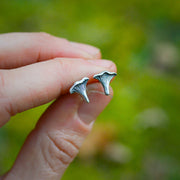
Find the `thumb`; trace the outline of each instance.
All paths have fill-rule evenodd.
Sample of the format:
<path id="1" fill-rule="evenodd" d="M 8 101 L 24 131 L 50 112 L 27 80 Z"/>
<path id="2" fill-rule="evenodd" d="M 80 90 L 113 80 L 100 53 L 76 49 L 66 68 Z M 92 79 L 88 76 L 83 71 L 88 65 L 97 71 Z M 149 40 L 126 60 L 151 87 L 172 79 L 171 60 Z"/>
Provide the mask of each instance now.
<path id="1" fill-rule="evenodd" d="M 10 180 L 23 179 L 30 180 L 28 179 L 39 180 L 59 180 L 68 166 L 78 153 L 79 149 L 85 138 L 89 133 L 92 127 L 94 121 L 101 111 L 104 109 L 111 99 L 111 96 L 106 96 L 102 93 L 103 89 L 99 83 L 88 85 L 88 95 L 91 102 L 88 104 L 81 100 L 79 96 L 75 94 L 71 95 L 65 95 L 63 96 L 51 105 L 41 118 L 35 128 L 31 133 L 27 139 L 12 169 L 4 176 L 5 180 Z"/>

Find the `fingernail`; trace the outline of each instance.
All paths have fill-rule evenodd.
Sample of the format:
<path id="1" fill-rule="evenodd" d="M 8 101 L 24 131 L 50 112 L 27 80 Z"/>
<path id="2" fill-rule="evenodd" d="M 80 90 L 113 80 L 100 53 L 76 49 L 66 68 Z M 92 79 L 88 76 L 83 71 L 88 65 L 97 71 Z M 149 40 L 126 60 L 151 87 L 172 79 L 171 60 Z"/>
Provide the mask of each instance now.
<path id="1" fill-rule="evenodd" d="M 112 97 L 113 96 L 104 96 L 103 90 L 101 85 L 99 84 L 101 83 L 95 83 L 87 86 L 88 97 L 89 97 L 90 102 L 89 104 L 83 101 L 81 101 L 81 102 L 78 109 L 78 114 L 80 119 L 86 124 L 91 124 L 103 110 L 107 105 L 110 101 Z"/>
<path id="2" fill-rule="evenodd" d="M 113 62 L 108 60 L 86 60 L 89 62 L 98 66 L 105 67 L 105 68 L 109 68 L 113 66 L 115 66 Z"/>
<path id="3" fill-rule="evenodd" d="M 99 58 L 100 56 L 100 50 L 97 48 L 90 45 L 82 44 L 80 43 L 70 42 L 72 46 L 73 46 L 82 50 L 89 54 L 95 58 Z"/>

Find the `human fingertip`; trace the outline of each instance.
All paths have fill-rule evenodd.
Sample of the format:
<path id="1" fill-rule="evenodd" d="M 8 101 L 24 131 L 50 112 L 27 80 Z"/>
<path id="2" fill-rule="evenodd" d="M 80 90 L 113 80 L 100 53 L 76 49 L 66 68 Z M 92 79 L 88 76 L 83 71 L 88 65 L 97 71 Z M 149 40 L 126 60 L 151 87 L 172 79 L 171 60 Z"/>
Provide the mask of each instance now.
<path id="1" fill-rule="evenodd" d="M 111 95 L 109 96 L 105 96 L 103 90 L 102 85 L 101 87 L 100 83 L 95 83 L 88 85 L 87 91 L 90 102 L 88 103 L 87 103 L 84 101 L 81 102 L 78 109 L 78 115 L 81 120 L 86 124 L 90 124 L 95 121 L 95 120 L 97 117 L 103 110 L 108 104 L 112 98 L 112 89 L 111 91 Z"/>
<path id="2" fill-rule="evenodd" d="M 106 68 L 108 68 L 108 70 L 116 72 L 117 70 L 115 63 L 113 61 L 102 59 L 103 60 L 99 60 L 95 59 L 97 60 L 88 60 L 88 62 L 92 63 L 92 64 Z"/>
<path id="3" fill-rule="evenodd" d="M 70 42 L 70 44 L 74 47 L 81 49 L 83 51 L 84 51 L 89 54 L 92 58 L 99 59 L 101 58 L 101 53 L 99 48 L 86 44 L 78 43 L 74 42 Z"/>

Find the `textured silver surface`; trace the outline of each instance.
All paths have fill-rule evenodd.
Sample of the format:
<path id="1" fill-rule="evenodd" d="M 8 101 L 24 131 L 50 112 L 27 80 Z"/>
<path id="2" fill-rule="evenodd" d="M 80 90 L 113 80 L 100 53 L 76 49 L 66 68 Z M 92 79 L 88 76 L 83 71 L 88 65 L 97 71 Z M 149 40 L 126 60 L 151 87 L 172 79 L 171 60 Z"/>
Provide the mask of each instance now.
<path id="1" fill-rule="evenodd" d="M 70 91 L 71 95 L 73 93 L 77 93 L 81 95 L 86 101 L 88 103 L 89 103 L 89 99 L 87 95 L 86 89 L 86 85 L 89 79 L 88 77 L 84 77 L 82 80 L 78 81 L 76 81 L 72 87 L 71 86 Z"/>
<path id="2" fill-rule="evenodd" d="M 94 79 L 96 79 L 100 81 L 104 89 L 105 95 L 109 95 L 110 94 L 109 90 L 109 86 L 110 82 L 114 76 L 118 75 L 114 72 L 102 71 L 104 72 L 102 72 L 98 74 L 94 75 Z"/>

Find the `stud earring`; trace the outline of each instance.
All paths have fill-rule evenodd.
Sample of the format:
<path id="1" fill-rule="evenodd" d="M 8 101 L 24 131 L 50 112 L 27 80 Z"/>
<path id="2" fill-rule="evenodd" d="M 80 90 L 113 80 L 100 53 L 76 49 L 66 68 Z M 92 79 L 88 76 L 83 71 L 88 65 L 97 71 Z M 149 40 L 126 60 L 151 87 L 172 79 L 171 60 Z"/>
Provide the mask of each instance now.
<path id="1" fill-rule="evenodd" d="M 72 87 L 70 89 L 70 94 L 77 93 L 81 95 L 85 100 L 88 104 L 89 103 L 89 99 L 87 95 L 86 88 L 87 83 L 89 79 L 90 78 L 84 77 L 82 80 L 78 81 L 76 81 Z"/>
<path id="2" fill-rule="evenodd" d="M 114 72 L 102 71 L 104 72 L 94 75 L 94 77 L 92 78 L 99 80 L 102 85 L 104 89 L 105 95 L 109 95 L 110 94 L 109 91 L 109 86 L 110 82 L 114 76 L 118 75 Z"/>

